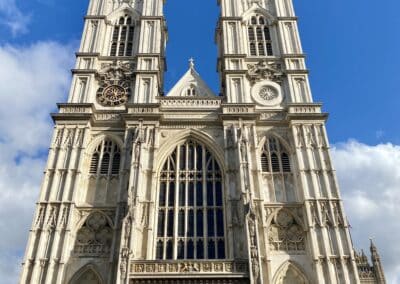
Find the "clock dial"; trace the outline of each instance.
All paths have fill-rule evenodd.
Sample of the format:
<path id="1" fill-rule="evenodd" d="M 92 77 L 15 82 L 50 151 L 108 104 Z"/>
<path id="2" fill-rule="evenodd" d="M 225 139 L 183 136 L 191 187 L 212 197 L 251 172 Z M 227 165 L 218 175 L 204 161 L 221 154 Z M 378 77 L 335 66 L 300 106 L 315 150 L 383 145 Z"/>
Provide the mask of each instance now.
<path id="1" fill-rule="evenodd" d="M 104 106 L 118 106 L 127 102 L 127 94 L 126 90 L 122 87 L 117 85 L 112 85 L 107 87 L 102 91 L 104 92 L 99 93 L 97 97 L 98 102 Z"/>

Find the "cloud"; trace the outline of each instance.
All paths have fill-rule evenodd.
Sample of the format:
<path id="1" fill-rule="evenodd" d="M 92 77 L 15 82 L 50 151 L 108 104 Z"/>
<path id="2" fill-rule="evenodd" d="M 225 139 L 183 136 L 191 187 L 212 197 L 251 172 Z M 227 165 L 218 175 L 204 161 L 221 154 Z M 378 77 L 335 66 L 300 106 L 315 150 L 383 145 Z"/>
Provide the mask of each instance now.
<path id="1" fill-rule="evenodd" d="M 38 197 L 39 190 L 52 128 L 52 123 L 48 114 L 55 108 L 56 102 L 64 101 L 69 87 L 70 75 L 69 70 L 73 63 L 73 48 L 69 45 L 65 46 L 52 42 L 41 42 L 28 46 L 17 47 L 8 45 L 0 47 L 0 154 L 0 277 L 3 283 L 16 283 L 20 272 L 20 265 L 26 244 L 35 204 Z"/>
<path id="2" fill-rule="evenodd" d="M 400 215 L 400 147 L 389 143 L 371 146 L 354 141 L 347 142 L 335 145 L 332 152 L 345 206 L 352 229 L 352 235 L 355 247 L 362 248 L 368 248 L 369 237 L 373 237 L 380 251 L 389 283 L 400 283 L 400 247 L 397 243 L 400 239 L 400 223 L 398 219 Z"/>
<path id="3" fill-rule="evenodd" d="M 0 0 L 0 24 L 7 26 L 10 30 L 14 37 L 15 36 L 22 33 L 26 33 L 28 30 L 28 25 L 31 19 L 31 16 L 23 13 L 18 7 L 15 0 Z"/>
<path id="4" fill-rule="evenodd" d="M 35 202 L 38 195 L 52 128 L 52 124 L 48 115 L 54 108 L 56 102 L 64 101 L 69 87 L 70 75 L 68 71 L 73 64 L 73 47 L 51 42 L 41 42 L 28 46 L 0 46 L 0 136 L 0 236 L 0 278 L 5 283 L 16 283 L 20 272 L 20 264 L 25 248 Z M 396 244 L 400 238 L 400 223 L 397 219 L 400 215 L 400 146 L 389 144 L 370 146 L 354 141 L 344 143 L 336 144 L 332 151 L 333 157 L 349 219 L 352 225 L 352 234 L 356 248 L 368 247 L 368 237 L 374 237 L 381 253 L 389 283 L 400 283 L 400 247 Z"/>

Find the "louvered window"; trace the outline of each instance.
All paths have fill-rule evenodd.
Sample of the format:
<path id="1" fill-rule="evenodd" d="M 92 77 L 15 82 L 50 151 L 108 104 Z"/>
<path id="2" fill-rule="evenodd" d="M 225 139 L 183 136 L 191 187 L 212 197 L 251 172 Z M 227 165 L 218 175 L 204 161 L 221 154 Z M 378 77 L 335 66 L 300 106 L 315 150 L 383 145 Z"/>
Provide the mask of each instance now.
<path id="1" fill-rule="evenodd" d="M 116 143 L 110 140 L 106 140 L 99 144 L 92 155 L 89 173 L 92 175 L 118 175 L 120 168 L 120 150 Z"/>
<path id="2" fill-rule="evenodd" d="M 133 45 L 135 28 L 133 22 L 132 18 L 128 16 L 124 16 L 119 19 L 117 24 L 115 25 L 114 30 L 112 35 L 112 39 L 110 51 L 110 56 L 133 56 Z"/>
<path id="3" fill-rule="evenodd" d="M 248 30 L 249 50 L 251 56 L 273 56 L 273 51 L 270 30 L 266 20 L 263 16 L 259 15 L 255 15 L 250 19 L 249 24 Z"/>
<path id="4" fill-rule="evenodd" d="M 268 139 L 267 139 L 260 156 L 261 164 L 261 170 L 268 181 L 267 185 L 271 201 L 276 202 L 292 202 L 296 201 L 294 186 L 294 180 L 289 156 L 287 151 L 279 140 L 273 137 Z"/>
<path id="5" fill-rule="evenodd" d="M 225 235 L 222 176 L 219 165 L 209 150 L 201 144 L 189 140 L 176 148 L 166 161 L 160 175 L 157 227 L 157 238 L 155 252 L 157 259 L 225 259 Z"/>

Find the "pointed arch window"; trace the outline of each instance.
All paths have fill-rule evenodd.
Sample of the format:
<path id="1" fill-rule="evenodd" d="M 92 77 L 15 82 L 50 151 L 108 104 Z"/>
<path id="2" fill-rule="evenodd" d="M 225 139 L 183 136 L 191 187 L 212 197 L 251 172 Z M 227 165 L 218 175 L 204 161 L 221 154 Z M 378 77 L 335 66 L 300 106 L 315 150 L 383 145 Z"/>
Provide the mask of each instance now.
<path id="1" fill-rule="evenodd" d="M 119 147 L 112 139 L 106 139 L 97 145 L 90 159 L 90 163 L 88 172 L 87 189 L 85 193 L 82 197 L 87 204 L 115 204 L 117 197 L 121 160 L 121 152 Z"/>
<path id="2" fill-rule="evenodd" d="M 271 199 L 271 201 L 278 202 L 292 202 L 296 201 L 294 189 L 294 181 L 290 159 L 288 152 L 279 140 L 274 137 L 269 137 L 266 141 L 262 149 L 260 158 L 261 162 L 261 168 L 263 175 L 268 179 L 268 187 Z"/>
<path id="3" fill-rule="evenodd" d="M 220 167 L 211 152 L 204 146 L 191 140 L 190 139 L 176 148 L 166 161 L 160 174 L 157 227 L 156 254 L 156 259 L 225 259 L 225 237 L 223 195 L 223 182 Z"/>
<path id="4" fill-rule="evenodd" d="M 248 25 L 248 29 L 249 51 L 251 56 L 273 56 L 273 51 L 270 30 L 268 24 L 264 16 L 260 15 L 254 15 L 249 21 Z"/>
<path id="5" fill-rule="evenodd" d="M 121 155 L 120 150 L 117 144 L 111 140 L 107 139 L 99 144 L 92 155 L 89 173 L 92 175 L 119 175 Z"/>
<path id="6" fill-rule="evenodd" d="M 110 56 L 133 56 L 133 47 L 134 33 L 135 29 L 133 20 L 130 16 L 126 15 L 118 19 L 117 23 L 114 27 L 112 38 L 110 53 Z"/>

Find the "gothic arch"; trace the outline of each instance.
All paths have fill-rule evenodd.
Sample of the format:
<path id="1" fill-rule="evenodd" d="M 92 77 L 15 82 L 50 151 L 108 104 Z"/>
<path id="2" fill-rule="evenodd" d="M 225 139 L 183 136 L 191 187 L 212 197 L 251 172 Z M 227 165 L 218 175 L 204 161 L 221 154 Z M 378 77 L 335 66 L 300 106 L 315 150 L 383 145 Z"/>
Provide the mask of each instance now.
<path id="1" fill-rule="evenodd" d="M 115 24 L 121 16 L 123 16 L 126 14 L 131 15 L 134 20 L 138 20 L 140 17 L 140 15 L 137 10 L 125 5 L 122 5 L 122 6 L 110 13 L 107 17 L 109 24 Z"/>
<path id="2" fill-rule="evenodd" d="M 158 175 L 161 169 L 169 155 L 173 152 L 176 146 L 184 142 L 189 139 L 202 143 L 215 157 L 221 169 L 224 176 L 226 169 L 224 161 L 224 152 L 218 144 L 217 144 L 215 139 L 208 134 L 203 132 L 196 129 L 188 129 L 181 132 L 163 143 L 163 146 L 160 147 L 159 154 L 158 162 L 155 167 L 157 173 Z"/>
<path id="3" fill-rule="evenodd" d="M 263 8 L 258 5 L 253 5 L 253 6 L 249 8 L 246 12 L 243 13 L 242 18 L 242 22 L 243 24 L 247 24 L 247 22 L 253 15 L 258 14 L 263 15 L 267 20 L 269 25 L 270 25 L 275 22 L 276 19 L 275 18 L 270 12 Z"/>
<path id="4" fill-rule="evenodd" d="M 100 210 L 94 210 L 96 211 L 91 211 L 90 214 L 89 214 L 77 222 L 79 223 L 76 224 L 76 228 L 79 230 L 82 226 L 87 220 L 89 217 L 96 213 L 100 214 L 105 217 L 107 221 L 114 230 L 114 223 L 112 219 L 113 218 L 111 218 L 105 214 Z"/>
<path id="5" fill-rule="evenodd" d="M 77 271 L 68 283 L 69 284 L 102 284 L 104 283 L 101 276 L 98 272 L 98 271 L 97 267 L 93 264 L 88 264 Z"/>
<path id="6" fill-rule="evenodd" d="M 100 134 L 93 139 L 86 148 L 82 165 L 80 166 L 82 174 L 81 185 L 77 192 L 76 201 L 87 204 L 112 204 L 116 203 L 119 188 L 120 172 L 123 167 L 125 148 L 121 138 L 115 135 L 106 133 L 108 134 Z"/>
<path id="7" fill-rule="evenodd" d="M 288 261 L 281 265 L 281 266 L 277 271 L 273 279 L 272 283 L 277 284 L 294 284 L 292 283 L 301 284 L 310 284 L 309 280 L 307 278 L 300 268 L 293 262 L 292 261 Z"/>
<path id="8" fill-rule="evenodd" d="M 269 249 L 270 251 L 291 252 L 304 252 L 306 248 L 306 236 L 305 227 L 301 219 L 295 214 L 289 210 L 285 208 L 279 208 L 274 211 L 267 219 L 267 229 L 268 238 L 267 238 Z"/>
<path id="9" fill-rule="evenodd" d="M 101 134 L 94 137 L 89 143 L 86 150 L 86 155 L 88 155 L 90 157 L 93 152 L 94 152 L 96 147 L 104 140 L 109 139 L 116 143 L 121 150 L 121 152 L 124 148 L 124 144 L 121 138 L 118 136 L 114 134 L 106 133 L 108 134 Z"/>
<path id="10" fill-rule="evenodd" d="M 289 210 L 285 208 L 277 208 L 273 213 L 268 216 L 267 221 L 267 226 L 270 226 L 272 222 L 272 220 L 276 217 L 279 212 L 284 212 L 291 215 L 300 226 L 304 229 L 304 224 L 302 220 L 297 216 L 294 214 Z"/>
<path id="11" fill-rule="evenodd" d="M 267 139 L 271 137 L 274 138 L 275 138 L 283 145 L 285 149 L 291 157 L 294 153 L 295 155 L 295 150 L 290 146 L 289 142 L 285 140 L 282 136 L 273 131 L 268 131 L 260 140 L 257 146 L 257 149 L 259 153 L 261 152 L 263 147 L 266 142 Z"/>
<path id="12" fill-rule="evenodd" d="M 101 211 L 96 210 L 80 220 L 76 227 L 73 254 L 77 256 L 108 256 L 111 250 L 112 243 L 115 229 L 112 221 L 110 217 L 105 214 Z"/>
<path id="13" fill-rule="evenodd" d="M 155 258 L 160 259 L 225 259 L 227 250 L 227 234 L 225 218 L 225 187 L 221 163 L 216 155 L 215 147 L 210 146 L 209 142 L 204 143 L 206 135 L 200 132 L 189 131 L 174 140 L 172 144 L 173 150 L 169 151 L 170 145 L 165 146 L 168 157 L 162 160 L 162 168 L 158 170 L 156 197 L 157 201 L 156 228 L 157 233 L 154 240 L 155 252 Z M 178 230 L 169 230 L 175 226 Z"/>

